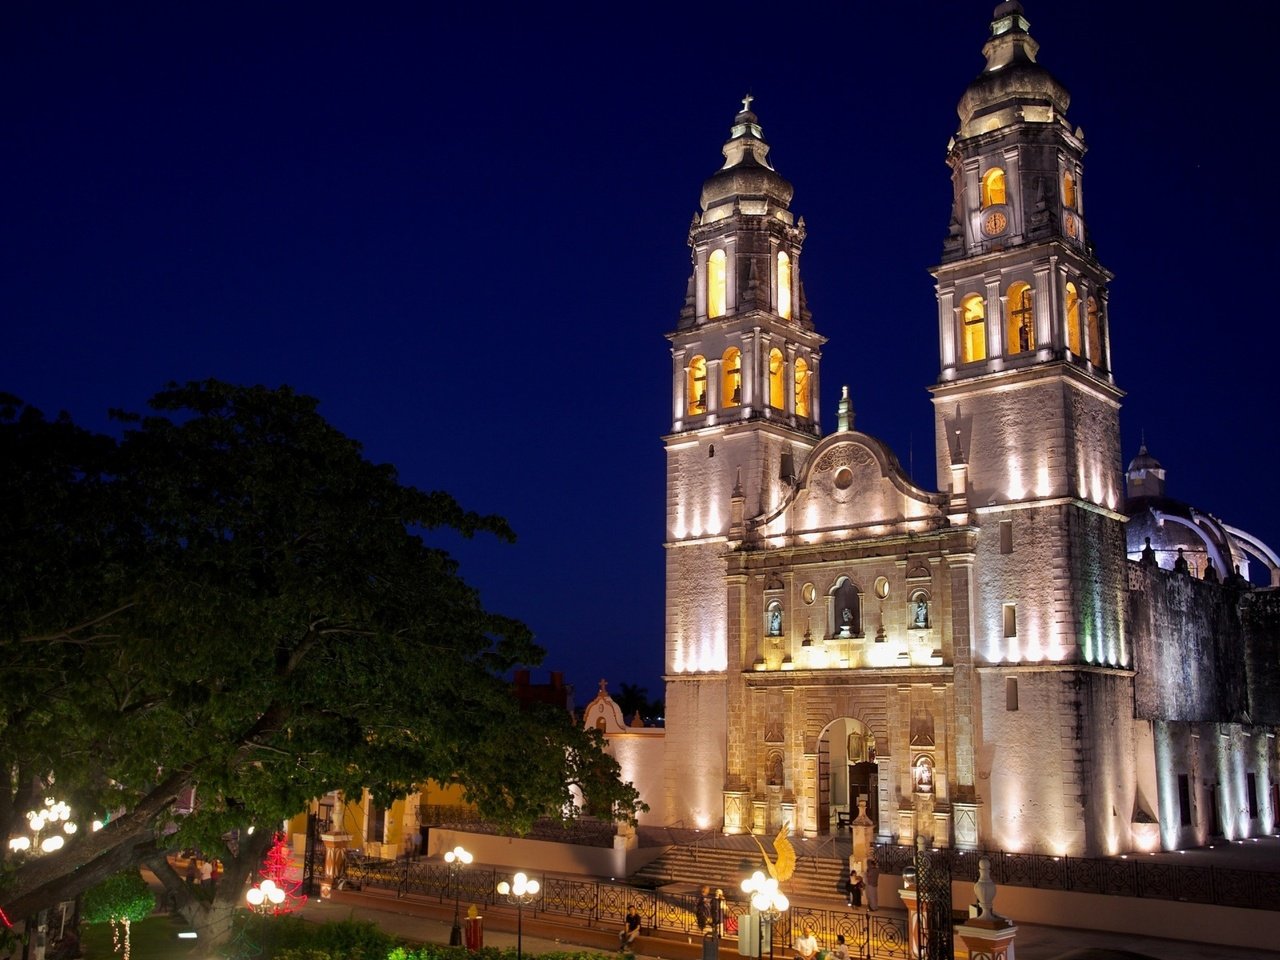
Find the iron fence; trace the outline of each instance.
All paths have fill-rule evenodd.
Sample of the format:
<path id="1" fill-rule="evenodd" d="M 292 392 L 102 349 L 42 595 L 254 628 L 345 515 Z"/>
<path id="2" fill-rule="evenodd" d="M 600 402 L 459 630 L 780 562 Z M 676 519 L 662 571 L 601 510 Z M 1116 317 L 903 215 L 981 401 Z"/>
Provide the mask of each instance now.
<path id="1" fill-rule="evenodd" d="M 695 911 L 698 895 L 640 889 L 626 884 L 543 875 L 539 895 L 529 909 L 536 914 L 563 917 L 581 923 L 621 928 L 629 905 L 638 906 L 644 931 L 699 937 Z M 905 921 L 895 915 L 795 906 L 774 924 L 770 935 L 778 956 L 791 956 L 790 946 L 805 928 L 812 928 L 820 943 L 829 948 L 835 944 L 837 935 L 845 936 L 852 960 L 910 960 Z M 448 903 L 456 898 L 447 866 L 437 861 L 402 859 L 386 860 L 349 852 L 339 886 L 347 888 L 378 888 Z M 457 896 L 466 904 L 474 903 L 486 909 L 506 903 L 496 893 L 496 883 L 510 874 L 492 868 L 472 867 L 459 872 Z M 729 900 L 725 910 L 725 938 L 736 940 L 736 917 L 749 911 L 747 902 Z"/>
<path id="2" fill-rule="evenodd" d="M 990 860 L 993 881 L 1000 885 L 1177 901 L 1280 911 L 1280 874 L 1220 867 L 1177 864 L 1134 857 L 1128 859 L 1067 857 L 1043 854 L 947 849 L 933 851 L 948 862 L 953 880 L 977 881 L 979 860 L 984 856 Z M 898 875 L 913 862 L 914 848 L 904 845 L 876 844 L 876 853 L 882 872 Z"/>
<path id="3" fill-rule="evenodd" d="M 526 834 L 519 834 L 481 819 L 474 809 L 462 806 L 422 805 L 419 809 L 420 822 L 429 826 L 461 829 L 473 833 L 508 836 L 588 846 L 611 847 L 616 831 L 616 822 L 590 817 L 577 817 L 567 820 L 559 818 L 538 818 Z"/>

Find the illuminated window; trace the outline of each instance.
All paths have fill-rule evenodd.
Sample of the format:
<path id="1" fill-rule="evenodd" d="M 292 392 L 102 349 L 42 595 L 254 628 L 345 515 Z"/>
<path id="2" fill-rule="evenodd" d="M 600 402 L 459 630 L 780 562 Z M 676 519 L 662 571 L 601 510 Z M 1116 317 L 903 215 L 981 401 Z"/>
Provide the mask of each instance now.
<path id="1" fill-rule="evenodd" d="M 741 351 L 735 347 L 730 347 L 722 356 L 722 406 L 727 407 L 739 406 L 742 401 Z"/>
<path id="2" fill-rule="evenodd" d="M 687 379 L 687 415 L 695 415 L 705 413 L 707 408 L 706 384 L 707 368 L 705 357 L 700 356 L 694 356 L 689 363 Z"/>
<path id="3" fill-rule="evenodd" d="M 1005 638 L 1015 638 L 1017 635 L 1017 627 L 1016 604 L 1008 603 L 1003 605 L 1003 634 Z"/>
<path id="4" fill-rule="evenodd" d="M 983 175 L 981 183 L 981 192 L 982 208 L 1006 203 L 1006 185 L 1005 172 L 1000 168 L 996 167 L 990 169 Z"/>
<path id="5" fill-rule="evenodd" d="M 1102 334 L 1099 307 L 1097 301 L 1092 297 L 1087 300 L 1087 318 L 1089 342 L 1088 352 L 1090 361 L 1096 366 L 1101 368 L 1103 361 Z"/>
<path id="6" fill-rule="evenodd" d="M 779 409 L 785 409 L 785 386 L 784 382 L 785 364 L 782 353 L 779 349 L 775 348 L 770 351 L 769 358 L 769 398 L 770 406 Z"/>
<path id="7" fill-rule="evenodd" d="M 1063 178 L 1063 185 L 1062 189 L 1063 203 L 1066 208 L 1074 209 L 1076 206 L 1076 195 L 1075 182 L 1070 172 L 1065 172 Z"/>
<path id="8" fill-rule="evenodd" d="M 1081 304 L 1077 289 L 1073 283 L 1066 283 L 1065 300 L 1068 350 L 1075 356 L 1083 356 L 1083 336 L 1081 320 Z"/>
<path id="9" fill-rule="evenodd" d="M 1009 287 L 1007 298 L 1008 318 L 1006 352 L 1010 354 L 1025 353 L 1035 348 L 1035 339 L 1033 297 L 1031 289 L 1026 283 L 1018 282 Z"/>
<path id="10" fill-rule="evenodd" d="M 792 319 L 792 303 L 791 292 L 792 280 L 790 259 L 787 253 L 780 251 L 777 255 L 777 260 L 778 314 L 785 319 Z"/>
<path id="11" fill-rule="evenodd" d="M 961 305 L 962 327 L 962 362 L 966 363 L 984 360 L 987 355 L 985 323 L 985 302 L 980 295 L 971 295 L 963 300 Z"/>
<path id="12" fill-rule="evenodd" d="M 794 405 L 794 411 L 797 416 L 810 417 L 810 375 L 806 361 L 802 358 L 797 358 L 795 365 L 794 384 L 795 388 Z"/>
<path id="13" fill-rule="evenodd" d="M 766 636 L 773 637 L 783 637 L 783 610 L 782 605 L 779 601 L 775 600 L 768 603 L 766 610 Z"/>
<path id="14" fill-rule="evenodd" d="M 726 312 L 726 256 L 724 250 L 719 249 L 712 252 L 708 260 L 707 289 L 707 310 L 709 319 L 723 316 Z"/>

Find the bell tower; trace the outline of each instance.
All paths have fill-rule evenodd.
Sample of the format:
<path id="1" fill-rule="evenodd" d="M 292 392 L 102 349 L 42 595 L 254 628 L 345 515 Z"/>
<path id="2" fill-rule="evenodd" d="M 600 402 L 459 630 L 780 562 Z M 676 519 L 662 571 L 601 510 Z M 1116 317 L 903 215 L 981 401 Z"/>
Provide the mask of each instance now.
<path id="1" fill-rule="evenodd" d="M 692 270 L 676 329 L 666 335 L 672 344 L 671 431 L 663 440 L 667 454 L 666 609 L 667 808 L 673 816 L 705 827 L 721 823 L 726 741 L 726 672 L 729 647 L 739 640 L 729 635 L 724 557 L 734 538 L 743 536 L 744 520 L 773 510 L 783 500 L 819 437 L 819 362 L 824 338 L 815 332 L 803 293 L 801 259 L 806 226 L 789 210 L 794 187 L 771 166 L 768 146 L 748 96 L 744 98 L 723 148 L 724 165 L 703 184 L 700 207 L 689 229 Z"/>
<path id="2" fill-rule="evenodd" d="M 981 740 L 1025 751 L 1026 769 L 1008 763 L 990 773 L 989 798 L 1000 810 L 1024 810 L 1019 791 L 1052 799 L 1023 822 L 1016 813 L 986 827 L 998 846 L 1024 850 L 1029 839 L 1061 853 L 1111 853 L 1129 826 L 1109 810 L 1082 811 L 1083 783 L 1108 752 L 1115 771 L 1134 766 L 1125 744 L 1131 721 L 1132 663 L 1126 640 L 1126 578 L 1118 415 L 1122 393 L 1114 383 L 1109 343 L 1108 272 L 1096 258 L 1084 217 L 1084 133 L 1068 121 L 1069 92 L 1036 59 L 1038 51 L 1020 2 L 1011 0 L 996 6 L 982 71 L 959 100 L 959 128 L 948 147 L 954 201 L 941 264 L 935 268 L 941 372 L 933 393 L 939 487 L 963 484 L 979 534 L 972 611 L 975 658 L 982 675 Z M 1081 735 L 1068 744 L 1057 736 L 1064 716 Z M 1091 742 L 1092 729 L 1106 724 L 1114 740 Z M 1116 800 L 1115 810 L 1134 810 L 1131 796 Z"/>

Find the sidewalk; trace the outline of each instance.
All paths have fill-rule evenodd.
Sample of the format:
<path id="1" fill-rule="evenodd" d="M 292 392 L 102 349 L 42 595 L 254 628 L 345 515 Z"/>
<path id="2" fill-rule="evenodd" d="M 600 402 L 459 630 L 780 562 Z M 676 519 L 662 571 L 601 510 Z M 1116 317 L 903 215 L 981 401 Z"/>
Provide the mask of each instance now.
<path id="1" fill-rule="evenodd" d="M 1163 960 L 1275 960 L 1279 953 L 1127 935 L 1071 930 L 1062 928 L 1019 924 L 1015 950 L 1019 960 L 1063 960 L 1067 957 L 1132 960 L 1142 956 Z M 301 916 L 317 923 L 353 918 L 371 921 L 390 934 L 415 942 L 448 943 L 452 923 L 451 911 L 446 919 L 440 919 L 438 905 L 406 899 L 379 898 L 375 905 L 367 896 L 358 901 L 340 893 L 335 901 L 308 900 Z M 612 954 L 617 932 L 597 926 L 574 926 L 567 918 L 555 917 L 558 938 L 528 933 L 531 927 L 545 930 L 548 921 L 526 909 L 524 921 L 523 952 L 532 956 L 548 952 L 584 950 Z M 486 946 L 516 947 L 514 910 L 496 912 L 486 917 L 484 940 Z M 637 953 L 638 960 L 686 960 L 690 954 L 700 955 L 699 945 L 665 941 L 656 953 Z M 726 940 L 720 953 L 724 960 L 737 960 L 736 941 Z M 1279 925 L 1275 912 L 1258 911 L 1258 922 Z M 648 937 L 647 944 L 658 942 Z"/>

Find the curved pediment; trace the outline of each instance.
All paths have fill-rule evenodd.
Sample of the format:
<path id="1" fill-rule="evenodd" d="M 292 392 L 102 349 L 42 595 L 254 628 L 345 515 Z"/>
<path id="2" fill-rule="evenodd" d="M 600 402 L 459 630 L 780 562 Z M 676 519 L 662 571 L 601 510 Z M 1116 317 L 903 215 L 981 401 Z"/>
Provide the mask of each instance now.
<path id="1" fill-rule="evenodd" d="M 769 534 L 784 533 L 801 536 L 873 527 L 878 535 L 900 525 L 918 526 L 920 521 L 943 521 L 946 495 L 926 491 L 916 486 L 907 478 L 896 457 L 878 440 L 868 435 L 852 431 L 845 431 L 828 437 L 813 450 L 794 491 L 777 512 L 761 521 Z"/>

